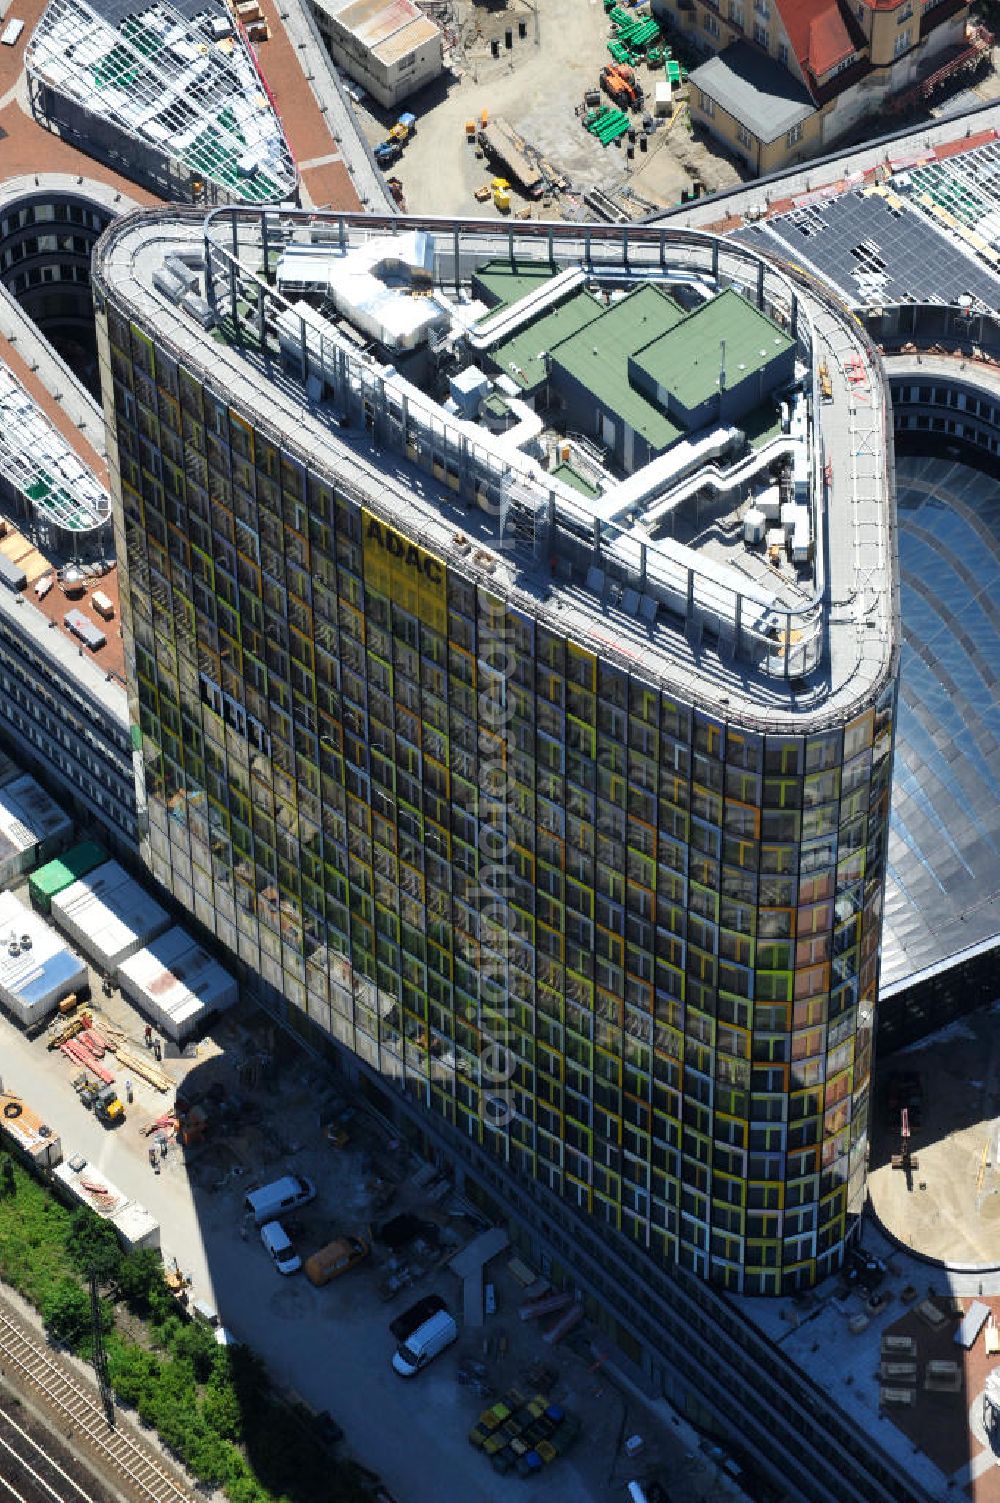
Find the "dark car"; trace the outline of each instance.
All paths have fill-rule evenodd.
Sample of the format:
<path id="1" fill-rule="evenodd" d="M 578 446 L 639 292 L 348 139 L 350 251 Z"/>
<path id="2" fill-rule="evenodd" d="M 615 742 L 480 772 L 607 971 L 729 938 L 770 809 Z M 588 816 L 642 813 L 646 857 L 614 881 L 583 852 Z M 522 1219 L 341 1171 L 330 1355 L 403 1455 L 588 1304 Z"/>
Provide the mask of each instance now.
<path id="1" fill-rule="evenodd" d="M 391 1322 L 389 1329 L 398 1342 L 402 1343 L 425 1322 L 440 1311 L 448 1309 L 445 1300 L 437 1293 L 424 1296 Z"/>

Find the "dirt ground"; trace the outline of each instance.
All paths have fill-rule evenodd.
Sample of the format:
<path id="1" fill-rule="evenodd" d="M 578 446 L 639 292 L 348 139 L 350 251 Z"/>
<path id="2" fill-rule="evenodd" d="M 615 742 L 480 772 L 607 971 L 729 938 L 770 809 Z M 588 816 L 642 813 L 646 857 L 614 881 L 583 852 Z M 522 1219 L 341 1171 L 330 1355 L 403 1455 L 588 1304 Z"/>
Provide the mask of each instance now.
<path id="1" fill-rule="evenodd" d="M 915 1250 L 953 1263 L 1000 1263 L 1000 1018 L 995 1006 L 962 1019 L 919 1044 L 879 1062 L 869 1189 L 875 1214 L 892 1235 Z M 891 1168 L 890 1157 L 900 1151 L 900 1109 L 890 1109 L 888 1094 L 893 1076 L 920 1076 L 918 1089 L 923 1098 L 915 1112 L 910 1109 L 911 1149 L 919 1164 L 907 1183 L 906 1173 Z"/>
<path id="2" fill-rule="evenodd" d="M 507 12 L 514 22 L 512 47 L 493 60 L 487 46 L 470 42 L 469 24 L 459 30 L 466 40 L 451 53 L 454 70 L 405 101 L 403 108 L 417 115 L 417 132 L 390 171 L 400 179 L 410 212 L 500 216 L 491 201 L 480 207 L 473 192 L 494 175 L 490 165 L 466 142 L 465 123 L 487 110 L 491 116 L 501 115 L 569 181 L 569 189 L 552 200 L 531 202 L 514 192 L 517 209 L 531 205 L 533 218 L 591 218 L 582 203 L 582 193 L 596 187 L 625 199 L 635 216 L 676 203 L 697 178 L 709 191 L 741 181 L 735 164 L 716 147 L 691 135 L 686 108 L 678 107 L 674 121 L 662 121 L 643 154 L 636 145 L 634 160 L 628 161 L 626 145 L 603 147 L 585 131 L 575 112 L 586 90 L 598 87 L 601 68 L 610 60 L 606 49 L 610 26 L 599 0 L 545 0 L 536 18 L 525 6 L 512 2 Z M 386 112 L 369 100 L 355 107 L 373 146 L 383 140 L 396 112 Z M 651 114 L 654 84 L 664 71 L 638 69 Z M 487 30 L 504 30 L 495 10 L 484 12 Z M 526 37 L 517 38 L 517 18 L 526 18 Z M 472 0 L 460 0 L 462 15 L 472 15 Z"/>

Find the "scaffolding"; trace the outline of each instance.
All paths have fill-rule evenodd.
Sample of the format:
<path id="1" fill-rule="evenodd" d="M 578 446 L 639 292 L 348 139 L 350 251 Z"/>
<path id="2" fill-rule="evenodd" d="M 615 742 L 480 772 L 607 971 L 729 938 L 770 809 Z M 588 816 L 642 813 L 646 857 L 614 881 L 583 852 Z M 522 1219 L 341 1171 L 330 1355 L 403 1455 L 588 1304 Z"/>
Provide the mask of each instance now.
<path id="1" fill-rule="evenodd" d="M 81 459 L 54 428 L 6 366 L 0 364 L 0 472 L 9 487 L 20 494 L 27 509 L 36 520 L 42 541 L 56 541 L 51 533 L 58 530 L 60 542 L 79 539 L 111 524 L 110 498 Z"/>
<path id="2" fill-rule="evenodd" d="M 153 155 L 178 163 L 193 182 L 210 183 L 232 202 L 276 203 L 295 196 L 298 171 L 247 40 L 218 0 L 161 0 L 129 7 L 114 0 L 51 0 L 29 44 L 24 63 L 34 85 L 66 102 L 72 110 L 100 120 L 106 129 L 142 143 Z"/>

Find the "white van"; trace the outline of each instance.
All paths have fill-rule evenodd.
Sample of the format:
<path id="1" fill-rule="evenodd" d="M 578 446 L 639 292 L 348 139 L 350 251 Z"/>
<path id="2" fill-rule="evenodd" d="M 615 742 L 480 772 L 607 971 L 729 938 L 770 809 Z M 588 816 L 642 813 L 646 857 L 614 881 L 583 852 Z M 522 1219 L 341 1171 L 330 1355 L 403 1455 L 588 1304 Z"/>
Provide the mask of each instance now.
<path id="1" fill-rule="evenodd" d="M 250 1192 L 246 1196 L 244 1206 L 259 1226 L 301 1206 L 315 1198 L 316 1193 L 315 1184 L 305 1176 L 289 1175 Z"/>
<path id="2" fill-rule="evenodd" d="M 260 1232 L 262 1243 L 271 1256 L 278 1272 L 285 1275 L 290 1275 L 301 1269 L 302 1263 L 281 1223 L 277 1221 L 270 1221 L 261 1227 Z"/>
<path id="3" fill-rule="evenodd" d="M 440 1310 L 416 1329 L 398 1348 L 392 1359 L 392 1365 L 397 1374 L 406 1377 L 412 1377 L 449 1345 L 457 1339 L 459 1333 L 455 1318 L 446 1310 Z"/>

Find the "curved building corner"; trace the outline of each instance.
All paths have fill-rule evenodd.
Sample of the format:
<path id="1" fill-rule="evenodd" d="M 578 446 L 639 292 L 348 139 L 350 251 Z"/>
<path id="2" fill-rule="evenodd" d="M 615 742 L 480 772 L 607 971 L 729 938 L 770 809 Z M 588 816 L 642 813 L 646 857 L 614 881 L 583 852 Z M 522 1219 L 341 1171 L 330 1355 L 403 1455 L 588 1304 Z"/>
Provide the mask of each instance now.
<path id="1" fill-rule="evenodd" d="M 152 873 L 239 958 L 271 1007 L 317 1041 L 337 1041 L 358 1069 L 454 1140 L 481 1145 L 509 1170 L 509 1186 L 540 1186 L 650 1254 L 736 1292 L 774 1295 L 810 1285 L 839 1266 L 863 1206 L 899 644 L 891 431 L 883 366 L 863 329 L 819 286 L 730 241 L 657 227 L 497 226 L 226 209 L 208 215 L 161 210 L 122 217 L 97 244 L 94 276 L 141 815 Z"/>

